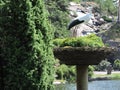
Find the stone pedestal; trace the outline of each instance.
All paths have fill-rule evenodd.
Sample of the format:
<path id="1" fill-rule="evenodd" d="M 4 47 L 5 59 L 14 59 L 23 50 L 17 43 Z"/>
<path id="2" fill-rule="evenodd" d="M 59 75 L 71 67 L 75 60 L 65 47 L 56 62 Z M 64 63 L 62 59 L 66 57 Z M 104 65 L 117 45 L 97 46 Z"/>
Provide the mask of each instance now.
<path id="1" fill-rule="evenodd" d="M 54 53 L 55 57 L 59 59 L 61 63 L 63 63 L 67 65 L 76 65 L 77 78 L 76 82 L 77 80 L 77 90 L 88 90 L 88 69 L 87 71 L 88 65 L 95 65 L 100 63 L 100 61 L 105 59 L 107 55 L 111 53 L 111 51 L 114 51 L 114 49 L 107 47 L 98 48 L 84 47 L 60 47 L 58 48 L 54 48 Z"/>
<path id="2" fill-rule="evenodd" d="M 81 66 L 77 65 L 76 67 L 77 77 L 77 81 L 76 79 L 77 83 L 77 90 L 88 90 L 88 65 L 79 65 Z"/>

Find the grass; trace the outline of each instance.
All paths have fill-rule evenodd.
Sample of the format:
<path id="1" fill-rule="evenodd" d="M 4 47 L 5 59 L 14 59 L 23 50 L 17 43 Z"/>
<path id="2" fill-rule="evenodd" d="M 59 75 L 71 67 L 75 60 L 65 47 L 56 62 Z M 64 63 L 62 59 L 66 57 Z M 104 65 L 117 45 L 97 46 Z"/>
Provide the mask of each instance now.
<path id="1" fill-rule="evenodd" d="M 94 78 L 102 78 L 106 77 L 112 79 L 112 80 L 119 79 L 120 79 L 120 73 L 113 73 L 108 75 L 106 74 L 95 74 L 91 77 Z"/>

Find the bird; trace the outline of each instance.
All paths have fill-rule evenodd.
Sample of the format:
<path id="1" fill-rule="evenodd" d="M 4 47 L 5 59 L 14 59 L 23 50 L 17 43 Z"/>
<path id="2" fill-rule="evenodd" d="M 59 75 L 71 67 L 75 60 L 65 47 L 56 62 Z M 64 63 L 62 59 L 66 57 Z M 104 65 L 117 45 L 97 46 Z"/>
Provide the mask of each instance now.
<path id="1" fill-rule="evenodd" d="M 86 23 L 89 22 L 90 18 L 91 20 L 92 14 L 90 13 L 84 13 L 80 11 L 78 11 L 76 12 L 77 16 L 77 17 L 70 22 L 67 29 L 69 30 L 73 27 L 77 25 L 82 23 Z"/>

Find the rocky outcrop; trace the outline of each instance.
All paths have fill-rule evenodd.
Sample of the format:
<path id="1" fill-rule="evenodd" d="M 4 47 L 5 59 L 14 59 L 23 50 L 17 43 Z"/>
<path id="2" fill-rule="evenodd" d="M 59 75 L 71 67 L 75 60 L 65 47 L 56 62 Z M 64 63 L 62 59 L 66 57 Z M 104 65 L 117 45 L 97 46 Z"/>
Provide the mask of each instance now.
<path id="1" fill-rule="evenodd" d="M 92 12 L 92 16 L 91 20 L 87 23 L 80 24 L 72 28 L 71 30 L 72 34 L 71 32 L 72 35 L 70 36 L 77 36 L 75 37 L 84 36 L 92 33 L 96 33 L 95 34 L 102 32 L 100 31 L 104 32 L 104 31 L 109 29 L 111 27 L 111 23 L 106 23 L 104 19 L 100 16 L 99 12 L 98 8 L 99 10 L 99 7 L 96 3 L 92 2 L 88 2 L 79 4 L 73 3 L 75 2 L 70 2 L 68 9 L 70 13 L 70 15 L 69 15 L 71 19 L 71 20 L 75 18 L 76 16 L 77 18 L 77 12 L 86 13 Z M 91 11 L 87 9 L 91 8 L 92 7 Z"/>

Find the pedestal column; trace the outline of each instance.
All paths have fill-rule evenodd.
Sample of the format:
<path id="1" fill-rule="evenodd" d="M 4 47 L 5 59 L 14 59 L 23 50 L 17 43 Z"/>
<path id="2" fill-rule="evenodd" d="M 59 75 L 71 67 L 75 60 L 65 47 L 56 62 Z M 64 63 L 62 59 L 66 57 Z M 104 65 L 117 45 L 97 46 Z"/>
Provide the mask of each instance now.
<path id="1" fill-rule="evenodd" d="M 88 65 L 78 65 L 76 66 L 77 76 L 77 90 L 88 90 Z"/>

